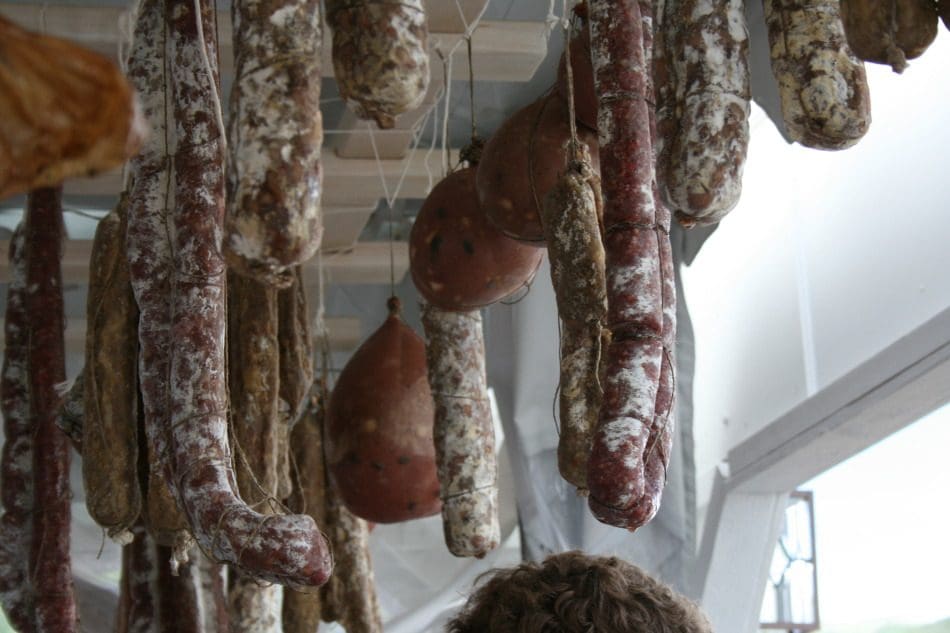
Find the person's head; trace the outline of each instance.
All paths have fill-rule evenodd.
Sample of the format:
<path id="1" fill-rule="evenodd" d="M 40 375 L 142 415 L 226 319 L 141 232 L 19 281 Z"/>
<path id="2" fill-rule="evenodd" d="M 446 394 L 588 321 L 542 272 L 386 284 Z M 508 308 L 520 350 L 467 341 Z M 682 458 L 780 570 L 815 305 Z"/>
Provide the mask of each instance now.
<path id="1" fill-rule="evenodd" d="M 488 578 L 469 598 L 462 610 L 447 626 L 448 633 L 712 633 L 712 627 L 698 606 L 633 565 L 615 557 L 589 556 L 577 550 L 550 556 L 542 563 L 523 563 L 517 567 L 489 572 L 482 578 Z"/>

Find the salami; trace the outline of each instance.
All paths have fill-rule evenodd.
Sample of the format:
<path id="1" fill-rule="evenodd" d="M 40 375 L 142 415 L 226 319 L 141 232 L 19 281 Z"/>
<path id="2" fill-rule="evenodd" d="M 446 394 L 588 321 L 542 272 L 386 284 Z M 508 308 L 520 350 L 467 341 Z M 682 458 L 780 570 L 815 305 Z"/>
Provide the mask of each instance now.
<path id="1" fill-rule="evenodd" d="M 323 604 L 334 607 L 335 618 L 348 633 L 382 633 L 383 629 L 375 587 L 373 571 L 368 545 L 369 529 L 367 522 L 353 514 L 346 508 L 340 495 L 331 483 L 327 491 L 326 502 L 326 525 L 334 553 L 337 570 L 334 576 L 336 582 L 327 588 L 332 590 L 332 597 L 322 596 Z"/>
<path id="2" fill-rule="evenodd" d="M 225 263 L 218 249 L 221 237 L 224 206 L 222 140 L 214 113 L 216 106 L 215 32 L 209 2 L 200 2 L 200 14 L 191 0 L 173 0 L 167 3 L 171 58 L 170 71 L 177 143 L 174 160 L 175 206 L 172 223 L 176 256 L 172 287 L 171 351 L 169 376 L 171 423 L 169 435 L 175 485 L 195 539 L 212 557 L 261 580 L 278 582 L 293 586 L 314 586 L 325 582 L 333 565 L 325 539 L 310 516 L 265 516 L 253 511 L 236 496 L 226 424 L 227 401 L 224 350 L 225 331 L 224 298 Z"/>
<path id="3" fill-rule="evenodd" d="M 333 60 L 335 76 L 342 96 L 355 110 L 360 118 L 375 120 L 381 129 L 394 127 L 396 116 L 420 105 L 427 91 L 430 73 L 426 16 L 422 0 L 327 0 L 327 21 L 333 32 Z"/>
<path id="4" fill-rule="evenodd" d="M 197 562 L 193 560 L 177 567 L 177 574 L 173 573 L 172 559 L 176 557 L 171 548 L 159 545 L 156 547 L 157 567 L 157 593 L 159 620 L 159 632 L 164 633 L 203 633 L 203 620 L 201 614 L 200 597 L 199 593 L 200 581 Z"/>
<path id="5" fill-rule="evenodd" d="M 226 632 L 230 631 L 225 575 L 227 569 L 225 565 L 219 565 L 201 554 L 198 561 L 202 592 L 202 608 L 204 627 L 205 632 Z"/>
<path id="6" fill-rule="evenodd" d="M 277 290 L 231 272 L 228 276 L 227 348 L 229 381 L 231 426 L 235 445 L 241 452 L 236 457 L 236 469 L 238 490 L 243 500 L 263 513 L 272 514 L 275 507 L 267 503 L 277 495 L 278 437 L 278 375 L 279 367 Z"/>
<path id="7" fill-rule="evenodd" d="M 278 292 L 278 344 L 280 352 L 279 374 L 279 402 L 277 492 L 278 498 L 285 499 L 292 494 L 290 450 L 289 446 L 291 429 L 301 417 L 309 402 L 309 394 L 314 378 L 313 367 L 314 357 L 307 299 L 302 270 L 298 267 L 294 272 L 295 280 L 291 288 Z"/>
<path id="8" fill-rule="evenodd" d="M 320 525 L 326 526 L 326 493 L 327 479 L 323 448 L 322 425 L 323 408 L 326 401 L 326 385 L 320 381 L 313 386 L 313 395 L 306 400 L 301 419 L 292 427 L 290 443 L 295 469 L 293 492 L 288 500 L 288 505 L 292 511 L 308 514 Z M 282 622 L 284 633 L 313 633 L 319 626 L 321 615 L 321 595 L 328 586 L 332 585 L 341 573 L 338 569 L 320 592 L 301 592 L 285 589 L 282 607 Z"/>
<path id="9" fill-rule="evenodd" d="M 838 150 L 852 146 L 863 137 L 870 125 L 870 97 L 864 65 L 853 54 L 847 44 L 841 22 L 838 3 L 834 0 L 764 0 L 764 10 L 770 45 L 772 70 L 779 87 L 783 117 L 789 137 L 803 145 L 819 149 Z"/>
<path id="10" fill-rule="evenodd" d="M 84 371 L 83 478 L 87 508 L 92 518 L 113 534 L 130 528 L 139 516 L 141 508 L 141 494 L 138 477 L 138 391 L 136 375 L 138 340 L 138 311 L 131 287 L 125 245 L 127 218 L 126 200 L 123 196 L 114 210 L 98 223 L 90 265 L 90 282 L 87 307 L 86 362 Z"/>
<path id="11" fill-rule="evenodd" d="M 588 464 L 589 505 L 598 521 L 633 529 L 630 516 L 645 493 L 644 455 L 654 417 L 663 356 L 664 312 L 662 251 L 669 239 L 669 217 L 655 198 L 650 98 L 653 90 L 649 63 L 652 41 L 650 4 L 628 0 L 618 3 L 594 0 L 589 3 L 593 68 L 599 103 L 599 130 L 604 213 L 607 299 L 608 303 L 607 323 L 612 335 L 607 352 L 603 400 Z"/>
<path id="12" fill-rule="evenodd" d="M 29 574 L 29 557 L 23 554 L 30 551 L 34 507 L 33 490 L 33 432 L 30 414 L 30 396 L 27 372 L 30 321 L 26 307 L 27 270 L 24 226 L 21 222 L 11 239 L 9 255 L 11 279 L 8 286 L 4 330 L 5 343 L 2 373 L 0 377 L 0 399 L 4 428 L 4 441 L 0 458 L 0 488 L 4 513 L 0 521 L 0 603 L 11 625 L 22 633 L 30 633 L 36 630 L 34 612 L 34 593 Z"/>
<path id="13" fill-rule="evenodd" d="M 224 252 L 233 270 L 273 286 L 286 287 L 293 281 L 293 267 L 309 259 L 318 250 L 323 232 L 320 210 L 322 174 L 319 160 L 323 134 L 320 107 L 322 42 L 319 0 L 242 0 L 234 2 L 233 16 L 236 77 L 231 93 L 231 167 L 229 171 L 229 206 L 225 223 Z"/>
<path id="14" fill-rule="evenodd" d="M 443 526 L 446 544 L 452 555 L 482 557 L 499 545 L 498 494 L 494 430 L 485 372 L 485 355 L 481 316 L 478 311 L 450 312 L 427 304 L 422 310 L 422 322 L 425 330 L 428 379 L 435 404 L 434 438 L 442 507 Z"/>
<path id="15" fill-rule="evenodd" d="M 29 319 L 29 347 L 27 357 L 30 415 L 32 421 L 34 490 L 33 534 L 29 551 L 30 574 L 35 597 L 36 630 L 42 633 L 67 633 L 78 630 L 78 617 L 73 591 L 70 551 L 70 496 L 69 479 L 70 447 L 68 438 L 55 425 L 59 398 L 54 388 L 65 380 L 64 315 L 60 261 L 62 254 L 63 227 L 60 189 L 39 189 L 29 193 L 25 226 L 27 269 L 24 303 Z"/>
<path id="16" fill-rule="evenodd" d="M 840 0 L 840 13 L 848 45 L 857 57 L 866 61 L 890 65 L 895 72 L 902 73 L 908 65 L 907 60 L 919 57 L 936 38 L 938 27 L 938 13 L 939 3 L 932 0 Z"/>
<path id="17" fill-rule="evenodd" d="M 126 244 L 131 284 L 139 311 L 139 355 L 138 368 L 149 468 L 146 505 L 147 527 L 162 545 L 173 545 L 186 524 L 170 490 L 173 483 L 168 456 L 169 395 L 168 388 L 171 294 L 170 279 L 172 254 L 168 231 L 168 207 L 170 203 L 169 136 L 174 131 L 167 128 L 166 120 L 171 114 L 166 111 L 164 3 L 159 0 L 143 0 L 140 6 L 134 33 L 134 43 L 128 63 L 128 73 L 142 100 L 144 112 L 152 131 L 140 153 L 129 162 L 129 205 Z"/>
<path id="18" fill-rule="evenodd" d="M 600 182 L 591 165 L 586 146 L 578 144 L 576 158 L 570 161 L 564 174 L 545 199 L 542 216 L 561 328 L 560 344 L 559 419 L 558 467 L 562 477 L 582 491 L 587 490 L 587 462 L 591 447 L 591 439 L 602 401 L 601 360 L 609 342 L 609 330 L 605 329 L 606 310 L 605 254 L 601 236 L 602 206 L 600 196 Z"/>
<path id="19" fill-rule="evenodd" d="M 748 34 L 742 0 L 665 0 L 658 16 L 655 63 L 657 79 L 658 147 L 657 176 L 664 199 L 684 225 L 716 223 L 737 204 L 741 191 L 741 180 L 749 139 L 748 119 L 751 95 L 748 55 Z"/>
<path id="20" fill-rule="evenodd" d="M 0 16 L 0 126 L 0 198 L 32 189 L 57 185 L 67 178 L 87 175 L 117 166 L 137 150 L 146 134 L 146 128 L 133 90 L 117 67 L 109 59 L 67 40 L 28 32 Z"/>
<path id="21" fill-rule="evenodd" d="M 230 633 L 273 633 L 279 630 L 280 608 L 280 594 L 278 585 L 261 585 L 252 578 L 239 575 L 233 579 L 228 593 Z"/>
<path id="22" fill-rule="evenodd" d="M 133 541 L 123 547 L 119 598 L 120 614 L 117 629 L 118 633 L 153 633 L 158 630 L 158 606 L 155 602 L 159 570 L 155 545 L 143 524 L 139 523 L 131 529 L 134 536 Z"/>

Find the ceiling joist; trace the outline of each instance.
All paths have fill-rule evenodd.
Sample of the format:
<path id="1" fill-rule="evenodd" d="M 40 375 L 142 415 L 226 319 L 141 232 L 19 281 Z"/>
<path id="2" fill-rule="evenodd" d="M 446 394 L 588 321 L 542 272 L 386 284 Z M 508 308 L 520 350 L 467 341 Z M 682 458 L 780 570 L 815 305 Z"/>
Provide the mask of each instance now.
<path id="1" fill-rule="evenodd" d="M 316 256 L 303 265 L 307 274 L 316 278 L 316 272 L 322 264 L 325 279 L 330 283 L 345 284 L 388 284 L 391 278 L 390 269 L 390 251 L 389 242 L 358 242 L 348 249 Z M 65 240 L 62 266 L 63 284 L 88 284 L 92 240 Z M 408 244 L 404 242 L 393 242 L 392 273 L 397 284 L 404 277 L 409 265 Z M 10 265 L 4 256 L 0 261 L 0 282 L 7 283 L 10 279 Z M 9 240 L 0 240 L 0 253 L 9 253 Z"/>
<path id="2" fill-rule="evenodd" d="M 544 22 L 504 21 L 482 21 L 472 35 L 473 59 L 477 79 L 481 81 L 520 82 L 529 80 L 547 53 L 546 28 Z M 120 34 L 119 24 L 126 10 L 119 7 L 0 3 L 0 14 L 27 29 L 69 39 L 113 58 L 118 54 Z M 442 7 L 436 12 L 439 17 L 430 28 L 430 67 L 434 76 L 442 77 L 443 67 L 436 49 L 446 55 L 454 49 L 451 78 L 468 80 L 467 50 L 464 44 L 456 46 L 464 37 L 455 3 L 442 0 L 432 0 L 431 5 L 450 5 L 456 16 L 453 22 L 446 7 Z M 222 77 L 233 76 L 233 54 L 231 22 L 227 15 L 220 15 L 218 21 L 218 36 Z M 333 72 L 331 51 L 332 38 L 324 37 L 323 72 L 329 78 Z M 479 11 L 471 9 L 479 3 L 469 3 L 469 18 L 473 20 Z"/>

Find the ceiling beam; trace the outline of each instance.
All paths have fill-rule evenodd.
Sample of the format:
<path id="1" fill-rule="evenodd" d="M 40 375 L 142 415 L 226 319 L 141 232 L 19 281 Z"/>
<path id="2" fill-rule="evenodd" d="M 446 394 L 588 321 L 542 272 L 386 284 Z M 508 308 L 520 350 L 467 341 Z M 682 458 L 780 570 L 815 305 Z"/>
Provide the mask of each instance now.
<path id="1" fill-rule="evenodd" d="M 360 318 L 355 317 L 325 317 L 331 350 L 344 352 L 352 350 L 361 343 L 362 333 Z M 86 319 L 67 318 L 64 340 L 66 354 L 74 355 L 84 355 L 87 324 Z M 0 340 L 0 350 L 4 349 L 4 343 Z M 0 318 L 0 325 L 5 322 Z"/>
<path id="2" fill-rule="evenodd" d="M 390 255 L 389 242 L 358 242 L 350 248 L 334 253 L 325 253 L 322 258 L 314 257 L 303 266 L 316 271 L 321 264 L 317 261 L 321 258 L 325 277 L 329 283 L 346 284 L 386 284 L 390 282 Z M 92 240 L 65 240 L 64 245 L 64 253 L 61 265 L 63 284 L 88 284 L 89 264 L 92 244 Z M 408 244 L 404 242 L 393 242 L 393 273 L 397 284 L 401 281 L 409 266 Z M 0 257 L 0 282 L 7 283 L 10 279 L 10 267 L 6 257 Z M 9 253 L 9 240 L 0 240 L 0 253 Z"/>
<path id="3" fill-rule="evenodd" d="M 472 40 L 476 79 L 482 81 L 523 82 L 529 80 L 548 52 L 544 22 L 508 21 L 483 21 L 473 33 Z M 0 3 L 0 14 L 27 29 L 69 39 L 112 58 L 117 57 L 119 42 L 119 20 L 125 9 L 113 6 L 50 5 L 44 2 L 32 5 Z M 442 77 L 442 64 L 435 48 L 447 55 L 464 37 L 459 20 L 453 22 L 444 6 L 437 13 L 439 18 L 429 30 L 430 67 L 434 75 Z M 231 21 L 227 15 L 220 15 L 217 22 L 222 76 L 233 76 L 233 54 Z M 452 66 L 452 79 L 468 80 L 467 50 L 463 43 L 456 49 Z M 323 70 L 325 76 L 332 76 L 332 37 L 324 37 Z M 438 4 L 448 5 L 457 12 L 453 3 L 446 0 L 431 0 Z M 467 13 L 474 17 L 471 7 Z"/>
<path id="4" fill-rule="evenodd" d="M 397 198 L 425 198 L 429 190 L 430 175 L 433 186 L 441 177 L 441 153 L 433 152 L 426 162 L 426 150 L 420 149 L 406 159 L 382 159 L 379 166 L 374 159 L 349 159 L 340 157 L 332 152 L 324 152 L 321 159 L 324 176 L 324 191 L 322 202 L 326 207 L 343 206 L 374 206 L 385 194 L 380 178 L 380 168 L 385 178 L 390 195 L 394 193 L 404 170 L 405 174 Z M 69 196 L 117 196 L 122 190 L 121 170 L 114 170 L 92 178 L 77 178 L 64 182 L 64 195 Z M 454 165 L 458 160 L 458 151 L 453 149 L 450 153 L 450 162 Z"/>

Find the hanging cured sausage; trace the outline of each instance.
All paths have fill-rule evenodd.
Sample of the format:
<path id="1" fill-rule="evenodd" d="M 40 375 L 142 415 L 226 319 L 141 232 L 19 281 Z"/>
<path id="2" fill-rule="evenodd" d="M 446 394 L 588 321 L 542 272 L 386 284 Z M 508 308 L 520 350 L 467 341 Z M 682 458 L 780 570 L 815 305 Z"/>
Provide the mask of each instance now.
<path id="1" fill-rule="evenodd" d="M 422 0 L 326 0 L 327 21 L 333 32 L 333 60 L 335 77 L 342 97 L 352 105 L 360 118 L 375 120 L 381 129 L 394 127 L 396 116 L 420 105 L 428 88 L 429 73 L 428 35 L 425 12 Z"/>
<path id="2" fill-rule="evenodd" d="M 276 287 L 287 287 L 293 280 L 293 267 L 310 259 L 320 245 L 323 230 L 320 209 L 322 174 L 319 160 L 323 135 L 320 105 L 322 42 L 319 0 L 235 0 L 233 13 L 234 23 L 235 76 L 230 103 L 231 108 L 229 202 L 223 247 L 229 263 L 235 271 Z"/>
<path id="3" fill-rule="evenodd" d="M 326 446 L 328 467 L 345 505 L 356 515 L 367 520 L 382 523 L 403 521 L 435 514 L 440 510 L 439 490 L 432 433 L 434 405 L 426 374 L 425 345 L 418 335 L 401 321 L 399 300 L 394 297 L 389 300 L 389 316 L 376 332 L 368 338 L 352 356 L 340 374 L 331 394 L 327 415 Z"/>

